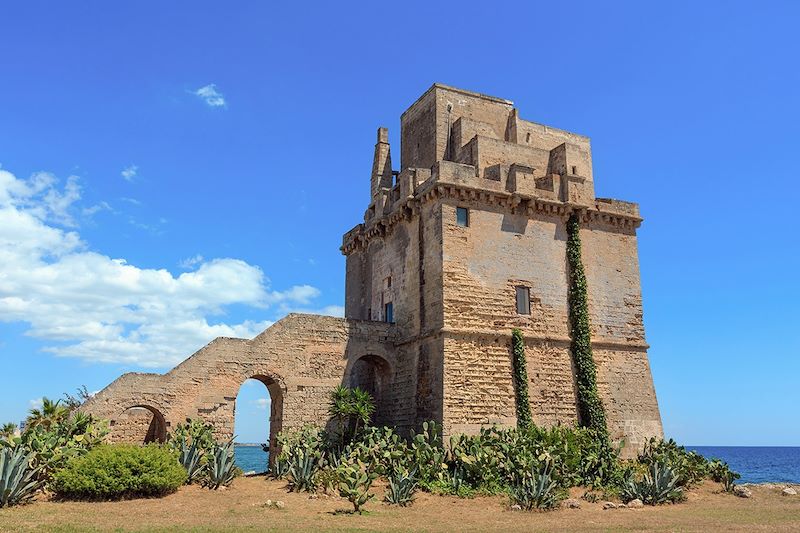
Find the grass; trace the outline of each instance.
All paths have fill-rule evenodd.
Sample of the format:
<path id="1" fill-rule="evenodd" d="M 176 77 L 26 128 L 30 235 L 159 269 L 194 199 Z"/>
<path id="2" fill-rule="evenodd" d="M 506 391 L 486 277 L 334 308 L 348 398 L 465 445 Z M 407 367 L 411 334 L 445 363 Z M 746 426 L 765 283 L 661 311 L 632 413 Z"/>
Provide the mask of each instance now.
<path id="1" fill-rule="evenodd" d="M 102 531 L 145 532 L 357 531 L 696 531 L 740 530 L 800 531 L 800 496 L 780 496 L 780 490 L 754 486 L 752 499 L 743 499 L 721 492 L 719 484 L 707 483 L 690 492 L 686 503 L 641 509 L 602 510 L 602 501 L 591 503 L 583 501 L 581 509 L 561 509 L 545 513 L 530 513 L 508 510 L 508 499 L 502 496 L 467 499 L 420 494 L 412 507 L 402 508 L 379 503 L 385 485 L 376 483 L 373 491 L 379 499 L 366 505 L 367 514 L 334 514 L 348 504 L 345 500 L 333 497 L 310 499 L 307 494 L 286 492 L 285 483 L 256 477 L 237 479 L 227 491 L 210 491 L 197 486 L 184 487 L 175 494 L 160 498 L 131 500 L 118 502 L 56 502 L 42 498 L 30 505 L 0 510 L 0 531 L 40 531 L 69 533 Z M 286 508 L 281 510 L 262 506 L 268 499 L 285 501 Z M 578 498 L 585 491 L 574 489 L 572 496 Z"/>

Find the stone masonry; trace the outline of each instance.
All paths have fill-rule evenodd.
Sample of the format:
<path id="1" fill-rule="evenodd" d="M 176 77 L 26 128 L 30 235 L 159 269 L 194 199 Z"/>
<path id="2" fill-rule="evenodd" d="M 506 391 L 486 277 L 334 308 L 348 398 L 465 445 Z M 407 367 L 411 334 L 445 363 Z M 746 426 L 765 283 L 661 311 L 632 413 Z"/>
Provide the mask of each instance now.
<path id="1" fill-rule="evenodd" d="M 336 384 L 365 387 L 376 397 L 375 422 L 408 431 L 431 419 L 443 424 L 445 434 L 472 433 L 487 425 L 513 426 L 516 422 L 510 347 L 511 329 L 520 327 L 525 337 L 532 414 L 537 425 L 575 424 L 578 416 L 567 309 L 566 221 L 573 212 L 580 215 L 583 258 L 588 284 L 593 349 L 598 371 L 598 388 L 607 412 L 610 435 L 623 440 L 630 455 L 649 437 L 662 435 L 661 420 L 649 366 L 643 324 L 636 231 L 641 222 L 637 204 L 595 197 L 589 138 L 520 119 L 511 101 L 435 84 L 401 116 L 400 172 L 393 170 L 387 129 L 379 128 L 370 185 L 371 198 L 362 223 L 345 234 L 341 248 L 346 257 L 345 319 L 292 313 L 252 340 L 217 339 L 166 374 L 125 374 L 85 404 L 85 409 L 112 422 L 112 440 L 160 440 L 176 424 L 191 416 L 213 422 L 221 438 L 232 435 L 236 394 L 244 379 L 257 378 L 267 385 L 272 399 L 271 447 L 278 431 L 308 423 L 327 424 L 327 395 Z"/>

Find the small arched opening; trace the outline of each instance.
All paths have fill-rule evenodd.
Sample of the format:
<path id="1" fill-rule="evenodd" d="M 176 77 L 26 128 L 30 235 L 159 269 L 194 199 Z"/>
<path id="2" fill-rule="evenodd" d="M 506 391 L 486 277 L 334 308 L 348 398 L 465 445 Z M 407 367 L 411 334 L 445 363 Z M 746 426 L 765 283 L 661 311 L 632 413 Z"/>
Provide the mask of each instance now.
<path id="1" fill-rule="evenodd" d="M 111 422 L 113 429 L 111 435 L 114 442 L 133 443 L 137 444 L 160 443 L 165 442 L 167 437 L 167 426 L 163 414 L 157 409 L 151 406 L 137 405 L 127 409 Z"/>
<path id="2" fill-rule="evenodd" d="M 282 428 L 283 392 L 281 385 L 276 379 L 263 375 L 255 375 L 243 382 L 239 389 L 234 406 L 234 428 L 236 457 L 237 465 L 246 472 L 264 472 L 273 461 L 277 451 L 277 437 Z M 265 453 L 264 446 L 269 453 Z"/>
<path id="3" fill-rule="evenodd" d="M 352 388 L 358 387 L 370 393 L 375 401 L 375 410 L 372 421 L 374 426 L 391 425 L 391 418 L 388 413 L 389 401 L 389 389 L 391 378 L 391 367 L 385 359 L 376 355 L 367 355 L 361 357 L 354 362 L 350 370 L 348 386 Z"/>

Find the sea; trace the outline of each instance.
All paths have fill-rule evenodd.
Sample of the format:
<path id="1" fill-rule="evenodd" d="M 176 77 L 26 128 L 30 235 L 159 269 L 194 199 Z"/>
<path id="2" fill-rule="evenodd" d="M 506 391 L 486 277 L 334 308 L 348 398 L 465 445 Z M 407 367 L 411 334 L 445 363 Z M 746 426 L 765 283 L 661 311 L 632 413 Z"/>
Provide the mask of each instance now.
<path id="1" fill-rule="evenodd" d="M 235 444 L 234 448 L 235 456 L 235 461 L 238 467 L 242 469 L 245 473 L 251 472 L 262 473 L 266 472 L 268 463 L 268 452 L 265 452 L 260 445 L 247 445 Z"/>
<path id="2" fill-rule="evenodd" d="M 720 459 L 728 463 L 733 470 L 741 474 L 740 483 L 800 483 L 800 447 L 757 447 L 711 446 L 687 446 L 687 449 L 696 451 L 708 459 Z M 235 445 L 235 461 L 243 471 L 261 473 L 266 472 L 268 460 L 268 454 L 262 450 L 261 445 L 253 446 Z"/>
<path id="3" fill-rule="evenodd" d="M 752 447 L 730 446 L 687 446 L 687 449 L 696 451 L 708 459 L 719 459 L 728 463 L 731 469 L 739 473 L 742 477 L 737 483 L 800 483 L 800 447 Z"/>

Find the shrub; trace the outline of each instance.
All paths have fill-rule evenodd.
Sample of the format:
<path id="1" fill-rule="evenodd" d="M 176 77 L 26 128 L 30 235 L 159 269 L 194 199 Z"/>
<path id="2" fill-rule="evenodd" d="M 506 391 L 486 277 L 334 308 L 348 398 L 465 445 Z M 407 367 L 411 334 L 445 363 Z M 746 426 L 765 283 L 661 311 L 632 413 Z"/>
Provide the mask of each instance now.
<path id="1" fill-rule="evenodd" d="M 108 431 L 106 422 L 97 420 L 90 415 L 79 412 L 70 413 L 65 409 L 58 409 L 57 403 L 51 403 L 52 409 L 44 410 L 46 415 L 40 414 L 35 425 L 27 427 L 21 435 L 7 439 L 0 439 L 0 448 L 22 449 L 25 453 L 32 452 L 31 465 L 36 471 L 37 480 L 49 482 L 54 471 L 62 468 L 70 459 L 84 455 L 102 443 Z M 47 415 L 53 409 L 57 410 L 55 415 Z"/>
<path id="2" fill-rule="evenodd" d="M 187 473 L 170 450 L 158 445 L 139 446 L 131 445 L 105 445 L 88 452 L 85 456 L 71 459 L 64 468 L 54 473 L 53 488 L 59 497 L 70 499 L 81 499 L 96 500 L 156 496 L 162 496 L 176 491 L 187 480 Z"/>
<path id="3" fill-rule="evenodd" d="M 673 503 L 681 501 L 685 498 L 682 490 L 678 484 L 680 479 L 678 474 L 671 468 L 665 464 L 658 462 L 652 462 L 646 472 L 639 481 L 633 475 L 622 485 L 621 496 L 624 502 L 628 502 L 639 498 L 644 504 L 654 505 L 666 503 Z"/>
<path id="4" fill-rule="evenodd" d="M 417 488 L 418 484 L 416 477 L 416 471 L 404 471 L 394 473 L 388 477 L 388 490 L 385 496 L 385 502 L 392 504 L 399 505 L 404 507 L 412 504 L 414 500 L 414 494 Z"/>
<path id="5" fill-rule="evenodd" d="M 559 502 L 559 496 L 556 482 L 552 479 L 550 465 L 545 465 L 539 470 L 534 469 L 529 472 L 525 472 L 517 478 L 510 488 L 510 498 L 513 504 L 519 505 L 523 509 L 528 510 L 537 509 L 546 510 L 554 508 Z"/>
<path id="6" fill-rule="evenodd" d="M 42 481 L 37 480 L 38 470 L 31 466 L 33 459 L 33 454 L 25 451 L 20 448 L 14 449 L 6 448 L 0 450 L 0 507 L 16 505 L 29 502 L 42 485 Z"/>
<path id="7" fill-rule="evenodd" d="M 709 475 L 709 463 L 703 456 L 693 451 L 688 451 L 671 439 L 667 441 L 653 437 L 646 442 L 642 451 L 639 455 L 638 459 L 641 464 L 648 466 L 658 463 L 669 467 L 677 475 L 677 487 L 687 487 L 693 485 L 701 481 Z"/>
<path id="8" fill-rule="evenodd" d="M 737 473 L 731 470 L 728 464 L 725 462 L 716 459 L 709 462 L 708 467 L 709 475 L 713 481 L 721 483 L 725 492 L 733 492 L 735 487 L 735 483 L 741 476 Z"/>
<path id="9" fill-rule="evenodd" d="M 238 474 L 238 470 L 235 464 L 233 439 L 225 444 L 215 444 L 209 453 L 203 481 L 204 486 L 211 489 L 216 490 L 223 486 L 228 486 Z"/>
<path id="10" fill-rule="evenodd" d="M 363 464 L 343 462 L 338 468 L 339 480 L 339 489 L 340 495 L 352 503 L 355 513 L 362 513 L 361 507 L 375 496 L 369 492 L 372 482 L 377 478 L 377 474 L 368 471 Z"/>

